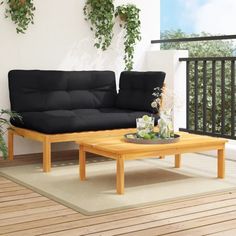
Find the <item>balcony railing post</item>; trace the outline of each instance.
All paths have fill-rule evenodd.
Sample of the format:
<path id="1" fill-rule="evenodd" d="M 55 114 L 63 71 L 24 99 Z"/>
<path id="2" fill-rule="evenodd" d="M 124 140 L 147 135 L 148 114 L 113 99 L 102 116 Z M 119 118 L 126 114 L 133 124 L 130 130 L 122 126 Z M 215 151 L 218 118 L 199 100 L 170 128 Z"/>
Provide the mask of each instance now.
<path id="1" fill-rule="evenodd" d="M 235 136 L 235 118 L 236 114 L 235 99 L 235 85 L 236 87 L 235 82 L 235 62 L 233 59 L 231 62 L 231 136 Z"/>
<path id="2" fill-rule="evenodd" d="M 222 60 L 221 63 L 221 134 L 224 135 L 225 133 L 225 60 Z"/>
<path id="3" fill-rule="evenodd" d="M 203 132 L 206 132 L 206 124 L 207 108 L 207 63 L 204 59 L 203 64 Z"/>
<path id="4" fill-rule="evenodd" d="M 186 110 L 187 108 L 186 113 L 186 120 L 187 120 L 186 124 L 186 128 L 188 129 L 190 128 L 189 126 L 190 122 L 189 115 L 189 111 L 190 103 L 189 105 L 190 89 L 190 62 L 187 62 L 186 65 Z"/>
<path id="5" fill-rule="evenodd" d="M 214 134 L 216 129 L 216 116 L 215 118 L 216 110 L 216 62 L 214 59 L 212 62 L 212 134 Z"/>
<path id="6" fill-rule="evenodd" d="M 198 61 L 196 60 L 194 64 L 194 126 L 196 132 L 198 129 Z"/>

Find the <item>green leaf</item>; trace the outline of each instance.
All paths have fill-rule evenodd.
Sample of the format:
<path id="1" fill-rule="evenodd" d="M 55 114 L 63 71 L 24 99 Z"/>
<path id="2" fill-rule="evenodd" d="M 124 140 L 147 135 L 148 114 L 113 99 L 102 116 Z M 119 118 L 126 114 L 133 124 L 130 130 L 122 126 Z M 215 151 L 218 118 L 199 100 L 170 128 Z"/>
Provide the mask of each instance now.
<path id="1" fill-rule="evenodd" d="M 126 33 L 124 37 L 124 44 L 125 48 L 124 50 L 125 54 L 124 58 L 125 64 L 125 69 L 130 70 L 132 70 L 133 66 L 134 51 L 134 47 L 138 41 L 142 40 L 141 39 L 141 35 L 140 28 L 141 22 L 139 19 L 139 15 L 140 9 L 139 9 L 133 4 L 126 4 L 128 5 L 117 6 L 115 15 L 120 17 L 124 22 L 124 24 L 119 26 L 124 28 L 126 31 Z"/>
<path id="2" fill-rule="evenodd" d="M 2 153 L 3 157 L 3 159 L 7 159 L 8 153 L 7 147 L 3 137 L 1 133 L 0 135 L 0 152 Z"/>
<path id="3" fill-rule="evenodd" d="M 3 155 L 3 158 L 6 159 L 7 157 L 7 147 L 3 137 L 3 134 L 6 132 L 6 128 L 10 126 L 10 123 L 9 118 L 22 120 L 21 116 L 19 116 L 16 112 L 4 109 L 1 109 L 0 112 L 0 151 Z"/>
<path id="4" fill-rule="evenodd" d="M 5 17 L 10 17 L 12 21 L 16 24 L 16 29 L 17 33 L 25 33 L 25 32 L 27 29 L 29 24 L 32 23 L 33 25 L 33 21 L 34 15 L 33 11 L 35 11 L 35 8 L 33 4 L 33 0 L 28 0 L 21 2 L 23 1 L 15 0 L 16 1 L 11 0 L 7 0 L 8 7 L 5 11 Z"/>
<path id="5" fill-rule="evenodd" d="M 94 32 L 96 43 L 93 45 L 97 48 L 102 48 L 100 49 L 105 50 L 110 46 L 113 36 L 114 14 L 114 7 L 113 0 L 87 0 L 83 9 L 84 9 L 84 13 L 85 17 L 86 20 L 90 21 L 91 25 L 91 28 Z"/>

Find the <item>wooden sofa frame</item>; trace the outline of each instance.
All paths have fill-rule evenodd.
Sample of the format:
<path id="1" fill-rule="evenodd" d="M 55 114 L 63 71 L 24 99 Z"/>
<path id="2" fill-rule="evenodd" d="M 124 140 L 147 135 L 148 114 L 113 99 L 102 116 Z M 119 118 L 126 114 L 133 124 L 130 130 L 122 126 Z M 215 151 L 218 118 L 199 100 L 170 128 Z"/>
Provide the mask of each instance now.
<path id="1" fill-rule="evenodd" d="M 10 160 L 14 160 L 14 136 L 16 135 L 33 140 L 35 140 L 43 143 L 43 171 L 46 172 L 50 172 L 51 168 L 51 144 L 53 143 L 64 142 L 75 141 L 80 137 L 88 133 L 89 132 L 84 132 L 56 134 L 46 134 L 35 131 L 22 128 L 20 128 L 12 126 L 12 127 L 8 129 L 8 155 Z"/>
<path id="2" fill-rule="evenodd" d="M 16 135 L 33 140 L 37 141 L 42 142 L 43 146 L 43 171 L 46 172 L 50 172 L 51 170 L 51 143 L 68 142 L 74 142 L 78 141 L 78 139 L 88 135 L 89 133 L 93 133 L 97 131 L 77 132 L 72 133 L 52 134 L 48 134 L 42 133 L 35 131 L 22 128 L 20 128 L 12 126 L 8 130 L 8 152 L 9 160 L 14 160 L 14 136 Z M 164 159 L 166 157 L 164 156 L 159 156 L 160 159 Z M 106 131 L 109 132 L 109 130 Z"/>
<path id="3" fill-rule="evenodd" d="M 9 160 L 13 160 L 14 158 L 14 135 L 16 135 L 33 140 L 38 141 L 43 143 L 43 171 L 46 172 L 50 172 L 51 170 L 51 144 L 53 143 L 66 142 L 76 142 L 77 140 L 83 136 L 85 136 L 89 133 L 93 132 L 95 131 L 79 132 L 70 133 L 54 134 L 47 134 L 27 129 L 15 127 L 16 126 L 11 126 L 8 130 L 8 152 Z M 164 92 L 166 88 L 166 84 L 164 82 L 163 86 L 163 90 Z M 162 108 L 163 102 L 162 97 L 160 103 Z M 164 159 L 165 157 L 160 155 L 159 159 Z"/>

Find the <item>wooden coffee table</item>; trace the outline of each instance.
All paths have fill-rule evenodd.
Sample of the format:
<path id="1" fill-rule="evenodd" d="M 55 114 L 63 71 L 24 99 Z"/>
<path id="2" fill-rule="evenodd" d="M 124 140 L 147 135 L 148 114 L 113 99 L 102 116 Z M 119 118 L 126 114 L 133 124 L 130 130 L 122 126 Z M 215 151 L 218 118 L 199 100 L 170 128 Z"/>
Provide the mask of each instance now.
<path id="1" fill-rule="evenodd" d="M 121 130 L 113 130 L 82 133 L 78 139 L 77 143 L 80 145 L 79 150 L 80 179 L 85 181 L 86 175 L 86 152 L 97 154 L 106 157 L 111 158 L 116 160 L 117 169 L 116 170 L 116 189 L 118 194 L 124 194 L 124 185 L 125 181 L 124 176 L 124 164 L 125 160 L 130 160 L 139 159 L 169 155 L 175 155 L 175 167 L 180 169 L 181 163 L 181 154 L 208 150 L 217 150 L 218 154 L 217 163 L 217 178 L 224 178 L 225 174 L 225 147 L 226 139 L 191 134 L 183 132 L 179 132 L 180 138 L 180 142 L 169 144 L 138 144 L 128 143 L 124 141 L 123 134 L 135 132 L 135 129 L 123 129 Z"/>

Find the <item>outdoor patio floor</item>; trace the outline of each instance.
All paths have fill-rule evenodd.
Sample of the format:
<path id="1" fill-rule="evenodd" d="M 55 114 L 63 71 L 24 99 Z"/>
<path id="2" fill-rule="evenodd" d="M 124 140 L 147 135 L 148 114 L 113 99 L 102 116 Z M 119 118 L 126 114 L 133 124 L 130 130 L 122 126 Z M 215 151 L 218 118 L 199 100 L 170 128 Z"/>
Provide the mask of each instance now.
<path id="1" fill-rule="evenodd" d="M 198 197 L 171 203 L 159 205 L 153 205 L 117 212 L 92 216 L 86 216 L 72 210 L 33 191 L 0 176 L 0 235 L 20 235 L 24 236 L 41 235 L 108 235 L 170 235 L 174 236 L 179 235 L 212 235 L 216 236 L 229 235 L 229 236 L 236 235 L 236 191 L 212 194 L 202 197 Z M 41 154 L 31 156 L 18 156 L 13 162 L 0 160 L 0 166 L 23 165 L 37 162 L 41 162 Z M 68 160 L 68 155 L 72 160 L 77 158 L 77 152 L 64 152 L 53 154 L 53 160 Z"/>

